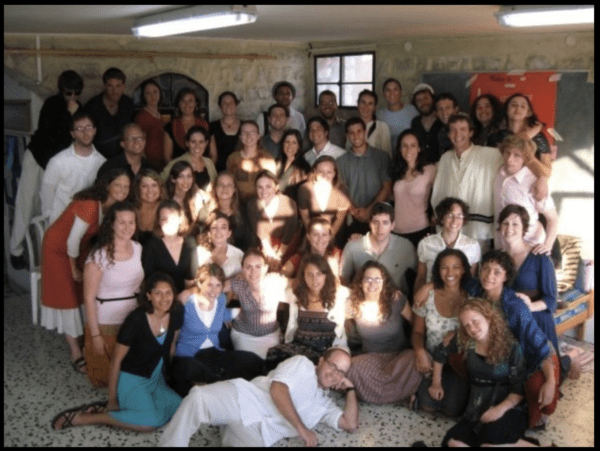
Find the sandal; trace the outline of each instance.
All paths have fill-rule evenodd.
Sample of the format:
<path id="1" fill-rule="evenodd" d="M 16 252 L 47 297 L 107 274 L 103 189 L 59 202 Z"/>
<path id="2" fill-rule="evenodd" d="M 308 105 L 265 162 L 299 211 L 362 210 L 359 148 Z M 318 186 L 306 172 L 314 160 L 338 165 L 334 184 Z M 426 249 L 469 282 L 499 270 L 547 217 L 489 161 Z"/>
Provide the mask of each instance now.
<path id="1" fill-rule="evenodd" d="M 82 374 L 86 374 L 88 372 L 85 370 L 82 371 L 82 367 L 86 366 L 86 362 L 83 356 L 75 360 L 76 361 L 70 361 L 72 366 L 75 371 Z"/>
<path id="2" fill-rule="evenodd" d="M 99 401 L 92 403 L 85 406 L 84 411 L 87 413 L 105 413 L 107 409 L 106 409 L 108 402 L 109 401 Z"/>
<path id="3" fill-rule="evenodd" d="M 51 428 L 54 430 L 60 430 L 74 426 L 72 422 L 77 413 L 83 412 L 88 406 L 87 404 L 75 408 L 67 409 L 61 412 L 54 417 L 51 422 Z M 56 428 L 57 421 L 62 418 L 65 420 L 62 425 L 60 429 Z"/>

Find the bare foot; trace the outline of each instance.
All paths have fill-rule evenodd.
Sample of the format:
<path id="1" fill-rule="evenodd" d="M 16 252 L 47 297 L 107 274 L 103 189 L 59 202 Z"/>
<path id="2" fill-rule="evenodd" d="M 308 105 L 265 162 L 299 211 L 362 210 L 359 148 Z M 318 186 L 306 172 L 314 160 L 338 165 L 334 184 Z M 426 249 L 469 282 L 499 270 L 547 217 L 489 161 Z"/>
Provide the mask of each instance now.
<path id="1" fill-rule="evenodd" d="M 570 379 L 576 380 L 580 377 L 582 369 L 582 365 L 579 357 L 572 357 L 571 360 L 571 364 L 567 377 Z"/>

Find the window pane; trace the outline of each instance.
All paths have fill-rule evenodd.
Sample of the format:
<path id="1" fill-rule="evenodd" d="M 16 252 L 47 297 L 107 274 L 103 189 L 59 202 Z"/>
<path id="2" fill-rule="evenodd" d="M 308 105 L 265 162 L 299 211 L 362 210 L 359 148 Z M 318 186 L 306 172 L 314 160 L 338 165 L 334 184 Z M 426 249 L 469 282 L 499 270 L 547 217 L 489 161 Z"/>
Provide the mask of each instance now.
<path id="1" fill-rule="evenodd" d="M 340 66 L 340 57 L 316 57 L 317 77 L 317 83 L 324 83 L 339 82 Z"/>
<path id="2" fill-rule="evenodd" d="M 364 89 L 368 89 L 372 90 L 373 86 L 371 83 L 364 83 L 362 84 L 346 84 L 342 85 L 342 102 L 339 106 L 345 106 L 356 107 L 359 93 Z"/>
<path id="3" fill-rule="evenodd" d="M 340 96 L 339 89 L 339 85 L 335 84 L 319 84 L 318 86 L 317 84 L 317 89 L 315 101 L 315 104 L 318 104 L 318 100 L 320 93 L 324 91 L 325 90 L 329 90 L 335 93 L 337 99 L 339 100 Z"/>
<path id="4" fill-rule="evenodd" d="M 372 82 L 373 70 L 373 54 L 366 54 L 362 55 L 343 56 L 343 83 L 354 82 Z"/>

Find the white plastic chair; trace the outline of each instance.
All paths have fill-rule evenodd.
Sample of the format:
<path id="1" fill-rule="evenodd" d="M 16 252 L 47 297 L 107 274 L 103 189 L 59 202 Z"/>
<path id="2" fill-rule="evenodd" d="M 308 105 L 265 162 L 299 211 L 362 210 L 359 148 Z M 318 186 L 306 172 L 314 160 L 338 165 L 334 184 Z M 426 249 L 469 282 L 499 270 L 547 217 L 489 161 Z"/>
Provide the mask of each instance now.
<path id="1" fill-rule="evenodd" d="M 41 277 L 41 264 L 42 242 L 44 233 L 45 221 L 42 216 L 36 216 L 31 221 L 25 236 L 26 240 L 29 259 L 29 264 L 32 308 L 32 321 L 34 325 L 38 325 L 38 318 L 40 310 L 40 297 L 41 291 L 40 287 Z"/>

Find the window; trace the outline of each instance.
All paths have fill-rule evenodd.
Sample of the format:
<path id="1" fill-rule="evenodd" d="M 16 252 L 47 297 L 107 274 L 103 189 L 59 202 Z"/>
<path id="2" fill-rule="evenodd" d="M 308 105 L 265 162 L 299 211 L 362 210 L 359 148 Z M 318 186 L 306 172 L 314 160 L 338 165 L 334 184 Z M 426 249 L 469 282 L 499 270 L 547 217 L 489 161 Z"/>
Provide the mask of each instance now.
<path id="1" fill-rule="evenodd" d="M 375 52 L 369 52 L 367 53 L 361 53 L 326 55 L 315 56 L 315 79 L 316 91 L 315 104 L 318 104 L 318 97 L 321 92 L 325 90 L 331 90 L 336 94 L 339 107 L 355 108 L 357 104 L 358 95 L 362 90 L 367 89 L 373 90 L 375 76 L 374 72 L 375 64 Z"/>

